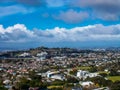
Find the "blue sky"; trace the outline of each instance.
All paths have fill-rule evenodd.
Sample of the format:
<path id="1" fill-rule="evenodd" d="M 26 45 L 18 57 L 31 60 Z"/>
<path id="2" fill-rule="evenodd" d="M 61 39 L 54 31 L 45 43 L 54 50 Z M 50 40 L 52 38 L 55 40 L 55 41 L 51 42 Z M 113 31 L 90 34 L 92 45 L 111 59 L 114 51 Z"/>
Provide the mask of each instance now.
<path id="1" fill-rule="evenodd" d="M 0 0 L 0 48 L 28 48 L 40 46 L 57 47 L 88 47 L 119 47 L 120 45 L 120 0 Z"/>

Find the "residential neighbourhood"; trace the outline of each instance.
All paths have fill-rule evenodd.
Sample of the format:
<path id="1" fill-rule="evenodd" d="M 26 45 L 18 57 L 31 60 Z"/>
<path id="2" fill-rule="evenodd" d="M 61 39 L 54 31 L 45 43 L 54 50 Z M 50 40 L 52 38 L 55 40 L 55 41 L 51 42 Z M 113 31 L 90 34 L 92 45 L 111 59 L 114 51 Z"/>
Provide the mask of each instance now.
<path id="1" fill-rule="evenodd" d="M 0 86 L 1 90 L 119 90 L 120 78 L 120 65 L 119 67 L 120 61 L 120 50 L 106 49 L 98 49 L 84 50 L 68 48 L 53 48 L 39 47 L 39 48 L 21 51 L 15 51 L 1 52 L 0 55 Z"/>

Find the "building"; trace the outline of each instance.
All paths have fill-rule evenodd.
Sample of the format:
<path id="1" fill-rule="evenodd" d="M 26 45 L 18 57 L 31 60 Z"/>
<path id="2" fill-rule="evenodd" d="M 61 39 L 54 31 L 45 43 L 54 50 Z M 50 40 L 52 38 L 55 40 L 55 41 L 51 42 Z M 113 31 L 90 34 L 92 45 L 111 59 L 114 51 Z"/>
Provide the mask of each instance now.
<path id="1" fill-rule="evenodd" d="M 64 80 L 65 78 L 63 74 L 62 75 L 59 71 L 55 71 L 53 72 L 49 71 L 46 73 L 48 78 L 60 80 Z"/>
<path id="2" fill-rule="evenodd" d="M 36 56 L 39 58 L 37 59 L 44 60 L 45 60 L 48 54 L 47 52 L 40 52 L 42 53 L 38 53 Z"/>
<path id="3" fill-rule="evenodd" d="M 20 53 L 19 57 L 25 57 L 23 58 L 27 57 L 31 57 L 30 53 L 27 53 L 25 52 L 21 54 Z"/>
<path id="4" fill-rule="evenodd" d="M 87 71 L 79 70 L 78 69 L 77 76 L 78 77 L 81 79 L 86 79 L 87 77 L 91 77 L 90 78 L 98 76 L 98 73 L 91 73 Z"/>
<path id="5" fill-rule="evenodd" d="M 87 86 L 94 85 L 94 83 L 90 81 L 85 81 L 87 82 L 83 82 L 80 84 L 84 87 Z"/>
<path id="6" fill-rule="evenodd" d="M 77 75 L 77 77 L 81 78 L 79 79 L 86 78 L 85 76 L 90 73 L 88 71 L 78 70 Z"/>
<path id="7" fill-rule="evenodd" d="M 73 87 L 72 90 L 84 90 L 80 87 Z"/>

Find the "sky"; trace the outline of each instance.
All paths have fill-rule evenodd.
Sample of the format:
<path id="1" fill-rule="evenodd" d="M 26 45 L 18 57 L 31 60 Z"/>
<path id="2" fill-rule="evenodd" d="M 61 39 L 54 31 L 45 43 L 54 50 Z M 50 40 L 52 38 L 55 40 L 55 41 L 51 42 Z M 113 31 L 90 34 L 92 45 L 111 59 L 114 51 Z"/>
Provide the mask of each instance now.
<path id="1" fill-rule="evenodd" d="M 5 49 L 18 49 L 31 48 L 40 46 L 53 47 L 67 47 L 82 48 L 93 47 L 91 48 L 98 47 L 120 47 L 120 0 L 0 0 L 0 50 Z"/>

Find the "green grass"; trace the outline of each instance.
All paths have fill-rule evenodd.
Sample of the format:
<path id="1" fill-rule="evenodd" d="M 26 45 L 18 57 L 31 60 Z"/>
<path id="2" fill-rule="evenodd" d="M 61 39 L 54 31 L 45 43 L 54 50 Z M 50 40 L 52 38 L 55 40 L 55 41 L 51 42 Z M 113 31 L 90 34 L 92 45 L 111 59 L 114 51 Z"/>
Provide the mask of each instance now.
<path id="1" fill-rule="evenodd" d="M 114 82 L 118 80 L 120 80 L 120 76 L 108 76 L 108 79 L 113 81 Z"/>
<path id="2" fill-rule="evenodd" d="M 63 88 L 63 86 L 57 86 L 54 85 L 46 87 L 49 89 L 56 88 Z"/>
<path id="3" fill-rule="evenodd" d="M 103 71 L 98 71 L 99 74 L 104 73 L 109 74 L 109 72 Z"/>

